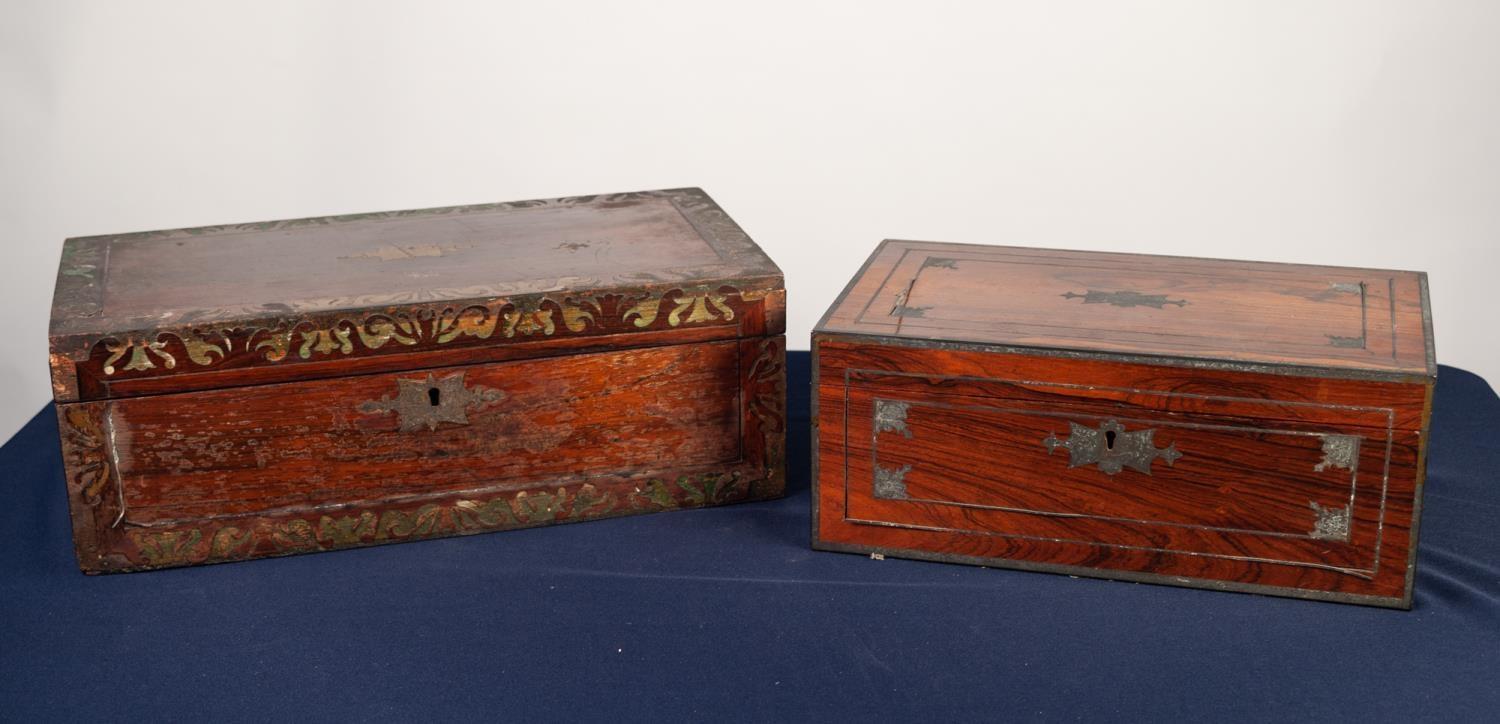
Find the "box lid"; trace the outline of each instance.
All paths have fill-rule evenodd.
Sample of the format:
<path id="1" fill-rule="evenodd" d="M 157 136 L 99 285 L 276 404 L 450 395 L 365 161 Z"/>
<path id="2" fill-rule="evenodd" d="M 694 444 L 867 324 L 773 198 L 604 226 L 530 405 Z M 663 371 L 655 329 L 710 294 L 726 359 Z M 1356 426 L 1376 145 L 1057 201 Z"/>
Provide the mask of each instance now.
<path id="1" fill-rule="evenodd" d="M 1414 272 L 996 246 L 888 240 L 882 243 L 818 325 L 815 331 L 1046 351 L 1052 354 L 1144 359 L 1149 362 L 1382 379 L 1428 378 L 1436 375 L 1425 273 Z"/>
<path id="2" fill-rule="evenodd" d="M 51 343 L 54 394 L 59 401 L 155 393 L 474 361 L 477 349 L 502 350 L 506 356 L 533 356 L 574 350 L 781 333 L 785 327 L 782 272 L 707 194 L 698 189 L 667 190 L 301 219 L 67 239 L 64 245 L 52 310 Z"/>

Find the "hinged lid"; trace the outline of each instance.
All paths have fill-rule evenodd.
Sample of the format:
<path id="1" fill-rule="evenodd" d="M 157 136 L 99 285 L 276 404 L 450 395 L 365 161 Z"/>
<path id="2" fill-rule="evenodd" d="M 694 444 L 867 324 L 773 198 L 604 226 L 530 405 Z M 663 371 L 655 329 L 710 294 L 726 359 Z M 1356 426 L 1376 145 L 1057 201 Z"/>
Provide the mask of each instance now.
<path id="1" fill-rule="evenodd" d="M 1415 272 L 889 240 L 880 245 L 815 331 L 1043 350 L 1058 354 L 1120 358 L 1141 357 L 1156 362 L 1268 371 L 1305 370 L 1314 374 L 1383 379 L 1427 378 L 1436 375 L 1425 273 Z"/>
<path id="2" fill-rule="evenodd" d="M 677 189 L 316 218 L 67 239 L 64 246 L 52 310 L 51 341 L 54 394 L 59 401 L 176 391 L 472 361 L 480 348 L 512 358 L 585 349 L 778 334 L 785 328 L 782 272 L 701 189 Z"/>

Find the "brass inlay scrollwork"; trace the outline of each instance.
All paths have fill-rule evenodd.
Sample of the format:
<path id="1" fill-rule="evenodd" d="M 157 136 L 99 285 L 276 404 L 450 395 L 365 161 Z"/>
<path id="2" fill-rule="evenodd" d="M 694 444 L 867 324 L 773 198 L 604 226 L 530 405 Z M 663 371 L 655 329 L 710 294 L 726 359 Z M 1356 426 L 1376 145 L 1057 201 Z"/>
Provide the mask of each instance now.
<path id="1" fill-rule="evenodd" d="M 513 304 L 511 309 L 502 315 L 505 323 L 504 334 L 507 338 L 513 337 L 517 334 L 528 336 L 539 333 L 550 337 L 556 330 L 551 309 L 543 306 L 548 301 L 545 297 L 537 300 L 526 300 Z"/>
<path id="2" fill-rule="evenodd" d="M 282 362 L 291 356 L 302 360 L 382 349 L 388 345 L 448 344 L 464 338 L 486 340 L 498 332 L 506 338 L 555 336 L 561 330 L 577 334 L 618 324 L 645 330 L 664 316 L 668 327 L 729 322 L 738 318 L 730 299 L 737 297 L 742 303 L 759 302 L 774 292 L 766 288 L 743 293 L 730 287 L 695 286 L 637 296 L 545 296 L 428 310 L 374 313 L 361 319 L 336 319 L 332 323 L 295 319 L 275 327 L 160 332 L 154 336 L 109 337 L 100 342 L 107 354 L 102 366 L 104 375 L 177 368 L 176 343 L 195 366 L 208 367 L 222 362 L 235 353 L 257 355 L 266 362 Z"/>
<path id="3" fill-rule="evenodd" d="M 560 304 L 564 326 L 571 331 L 576 333 L 584 331 L 590 323 L 597 323 L 593 313 L 603 311 L 599 299 L 593 298 L 579 299 L 567 298 Z M 591 307 L 593 311 L 585 306 Z"/>
<path id="4" fill-rule="evenodd" d="M 390 342 L 411 346 L 421 340 L 421 327 L 416 320 L 406 315 L 395 316 L 375 315 L 368 318 L 354 328 L 362 344 L 369 349 L 377 349 Z"/>
<path id="5" fill-rule="evenodd" d="M 123 341 L 112 344 L 106 344 L 105 349 L 110 353 L 104 364 L 104 370 L 107 375 L 116 372 L 115 363 L 129 353 L 129 358 L 122 369 L 132 371 L 145 371 L 155 368 L 154 358 L 160 360 L 163 366 L 168 369 L 176 368 L 176 359 L 165 349 L 166 343 L 159 340 L 141 339 L 129 337 Z"/>
<path id="6" fill-rule="evenodd" d="M 580 520 L 619 514 L 623 498 L 634 512 L 714 505 L 745 499 L 751 492 L 751 481 L 737 471 L 647 479 L 623 497 L 589 484 L 505 493 L 490 497 L 468 498 L 446 503 L 429 503 L 414 509 L 365 510 L 349 515 L 326 514 L 286 519 L 262 519 L 258 522 L 228 526 L 162 530 L 131 528 L 126 537 L 132 545 L 124 551 L 133 568 L 153 568 L 245 559 L 252 556 L 300 553 L 415 539 L 547 524 L 561 520 Z"/>
<path id="7" fill-rule="evenodd" d="M 324 354 L 330 354 L 336 351 L 348 356 L 353 350 L 353 344 L 350 340 L 351 330 L 343 327 L 341 322 L 341 325 L 326 329 L 316 329 L 302 332 L 303 342 L 298 351 L 298 356 L 303 359 L 309 359 L 313 353 Z"/>
<path id="8" fill-rule="evenodd" d="M 64 440 L 63 450 L 67 458 L 67 472 L 75 488 L 79 490 L 83 502 L 87 505 L 98 505 L 102 500 L 104 491 L 113 476 L 111 462 L 106 450 L 107 436 L 102 419 L 88 408 L 82 405 L 64 406 L 62 432 Z"/>
<path id="9" fill-rule="evenodd" d="M 674 308 L 668 315 L 668 324 L 673 327 L 681 325 L 713 321 L 720 318 L 726 321 L 734 320 L 734 312 L 726 303 L 726 295 L 718 293 L 704 291 L 697 293 L 685 293 L 677 298 Z M 688 312 L 686 318 L 683 317 L 684 312 Z"/>
<path id="10" fill-rule="evenodd" d="M 215 338 L 222 341 L 222 346 L 217 341 L 211 341 L 209 337 L 202 337 L 191 334 L 180 337 L 189 358 L 192 362 L 201 366 L 207 366 L 225 358 L 232 349 L 232 343 L 229 338 L 221 333 L 210 333 Z"/>
<path id="11" fill-rule="evenodd" d="M 470 336 L 480 339 L 487 339 L 493 334 L 500 316 L 483 305 L 472 305 L 457 311 L 446 309 L 439 313 L 435 321 L 436 341 L 440 344 L 446 343 L 463 336 Z"/>

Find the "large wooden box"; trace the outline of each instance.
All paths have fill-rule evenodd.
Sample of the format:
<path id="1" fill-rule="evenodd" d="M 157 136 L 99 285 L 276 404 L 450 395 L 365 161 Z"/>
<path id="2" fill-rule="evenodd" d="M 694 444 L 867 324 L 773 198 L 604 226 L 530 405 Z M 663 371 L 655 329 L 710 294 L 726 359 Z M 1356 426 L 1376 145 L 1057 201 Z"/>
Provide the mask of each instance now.
<path id="1" fill-rule="evenodd" d="M 1431 393 L 1435 371 L 1425 276 L 1421 273 L 915 242 L 889 241 L 880 246 L 814 331 L 815 447 L 814 541 L 817 548 L 1410 608 Z"/>
<path id="2" fill-rule="evenodd" d="M 71 239 L 64 244 L 51 325 L 51 366 L 78 560 L 84 572 L 125 571 L 305 552 L 776 497 L 784 491 L 784 290 L 781 271 L 709 197 L 696 188 L 308 219 Z"/>

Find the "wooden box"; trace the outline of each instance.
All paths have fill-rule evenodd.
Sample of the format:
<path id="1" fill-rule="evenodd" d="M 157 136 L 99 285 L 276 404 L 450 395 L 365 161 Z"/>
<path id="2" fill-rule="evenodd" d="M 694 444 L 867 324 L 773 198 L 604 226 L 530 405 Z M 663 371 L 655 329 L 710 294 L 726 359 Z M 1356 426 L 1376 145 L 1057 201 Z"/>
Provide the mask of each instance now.
<path id="1" fill-rule="evenodd" d="M 1436 372 L 1424 273 L 916 242 L 887 241 L 878 248 L 814 331 L 815 440 L 814 543 L 825 549 L 1409 608 L 1432 388 Z"/>
<path id="2" fill-rule="evenodd" d="M 84 572 L 126 571 L 306 552 L 777 497 L 784 491 L 784 290 L 781 271 L 710 198 L 697 188 L 318 218 L 71 239 L 64 246 L 51 323 L 51 366 L 78 560 Z"/>

